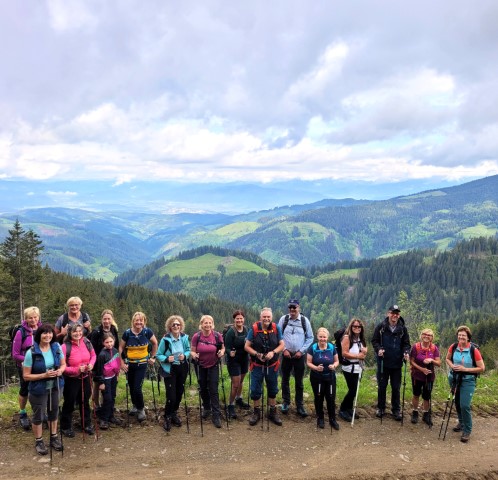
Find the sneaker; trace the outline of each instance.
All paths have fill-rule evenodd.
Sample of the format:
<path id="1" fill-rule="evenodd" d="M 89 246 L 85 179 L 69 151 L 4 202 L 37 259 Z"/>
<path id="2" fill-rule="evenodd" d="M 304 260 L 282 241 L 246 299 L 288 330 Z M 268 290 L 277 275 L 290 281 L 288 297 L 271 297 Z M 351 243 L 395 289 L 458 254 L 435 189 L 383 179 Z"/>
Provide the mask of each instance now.
<path id="1" fill-rule="evenodd" d="M 462 426 L 460 422 L 453 428 L 454 433 L 455 432 L 461 432 L 462 430 Z"/>
<path id="2" fill-rule="evenodd" d="M 229 419 L 237 419 L 237 415 L 235 410 L 235 406 L 233 405 L 228 405 L 227 409 L 228 413 L 228 414 Z"/>
<path id="3" fill-rule="evenodd" d="M 146 415 L 144 409 L 140 409 L 138 410 L 137 411 L 137 419 L 140 423 L 141 422 L 145 420 L 146 420 Z"/>
<path id="4" fill-rule="evenodd" d="M 378 418 L 382 418 L 385 414 L 385 413 L 384 409 L 377 409 L 376 413 L 376 417 Z"/>
<path id="5" fill-rule="evenodd" d="M 317 428 L 324 429 L 325 425 L 324 420 L 323 418 L 317 418 Z"/>
<path id="6" fill-rule="evenodd" d="M 417 424 L 419 420 L 419 412 L 417 410 L 413 410 L 411 417 L 411 423 L 413 424 Z M 425 416 L 425 413 L 424 414 Z"/>
<path id="7" fill-rule="evenodd" d="M 433 425 L 431 416 L 430 412 L 424 412 L 422 417 L 422 421 L 428 425 L 430 427 L 434 426 Z"/>
<path id="8" fill-rule="evenodd" d="M 275 406 L 271 406 L 269 410 L 268 417 L 268 419 L 278 426 L 282 426 L 282 421 L 279 416 L 277 410 Z"/>
<path id="9" fill-rule="evenodd" d="M 123 424 L 122 420 L 116 417 L 112 416 L 109 421 L 109 423 L 110 423 L 117 426 L 122 426 Z"/>
<path id="10" fill-rule="evenodd" d="M 308 415 L 307 411 L 305 409 L 303 405 L 297 407 L 297 414 L 303 418 L 306 418 Z"/>
<path id="11" fill-rule="evenodd" d="M 241 409 L 248 410 L 250 409 L 250 405 L 244 401 L 242 397 L 240 397 L 236 399 L 236 405 L 240 407 Z"/>
<path id="12" fill-rule="evenodd" d="M 95 432 L 93 425 L 89 425 L 84 428 L 84 432 L 88 434 L 89 435 L 93 435 Z"/>
<path id="13" fill-rule="evenodd" d="M 165 417 L 163 425 L 163 429 L 167 432 L 169 432 L 171 429 L 171 419 L 168 415 L 168 417 Z"/>
<path id="14" fill-rule="evenodd" d="M 205 421 L 206 420 L 210 417 L 211 413 L 211 409 L 203 409 L 202 413 L 202 417 Z"/>
<path id="15" fill-rule="evenodd" d="M 338 431 L 340 428 L 339 424 L 338 423 L 335 418 L 329 420 L 329 423 L 332 428 Z"/>
<path id="16" fill-rule="evenodd" d="M 462 433 L 462 435 L 460 439 L 461 442 L 463 443 L 467 443 L 469 441 L 470 437 L 470 433 Z"/>
<path id="17" fill-rule="evenodd" d="M 289 404 L 285 402 L 283 404 L 282 402 L 281 408 L 281 412 L 284 414 L 288 414 L 289 410 Z"/>
<path id="18" fill-rule="evenodd" d="M 25 431 L 29 431 L 31 428 L 31 422 L 26 412 L 22 414 L 20 414 L 19 421 L 20 425 Z"/>
<path id="19" fill-rule="evenodd" d="M 213 415 L 212 417 L 212 421 L 213 425 L 217 428 L 221 428 L 221 420 L 219 415 Z"/>
<path id="20" fill-rule="evenodd" d="M 130 417 L 131 416 L 135 416 L 137 414 L 138 410 L 136 406 L 134 405 L 133 405 L 129 412 Z"/>
<path id="21" fill-rule="evenodd" d="M 177 427 L 181 427 L 182 425 L 182 421 L 177 412 L 174 412 L 171 418 L 171 423 Z"/>
<path id="22" fill-rule="evenodd" d="M 339 412 L 339 416 L 344 420 L 350 423 L 352 420 L 352 416 L 348 413 L 350 412 L 340 410 Z"/>
<path id="23" fill-rule="evenodd" d="M 100 420 L 99 423 L 99 427 L 101 430 L 105 430 L 109 429 L 109 422 L 108 422 L 104 420 Z"/>
<path id="24" fill-rule="evenodd" d="M 75 433 L 73 429 L 71 428 L 67 428 L 69 429 L 62 429 L 61 431 L 63 435 L 69 438 L 73 438 L 75 437 Z"/>
<path id="25" fill-rule="evenodd" d="M 397 411 L 393 412 L 392 413 L 392 414 L 395 420 L 398 421 L 402 421 L 403 418 L 401 412 Z"/>
<path id="26" fill-rule="evenodd" d="M 57 435 L 51 435 L 50 438 L 50 447 L 54 450 L 58 451 L 62 451 L 63 450 L 63 446 L 61 441 L 60 440 Z"/>
<path id="27" fill-rule="evenodd" d="M 48 450 L 44 443 L 43 439 L 39 440 L 36 440 L 35 446 L 36 452 L 40 455 L 46 455 L 48 454 Z"/>
<path id="28" fill-rule="evenodd" d="M 255 407 L 251 416 L 249 419 L 249 425 L 252 426 L 256 425 L 259 421 L 261 418 L 261 411 L 259 407 Z"/>

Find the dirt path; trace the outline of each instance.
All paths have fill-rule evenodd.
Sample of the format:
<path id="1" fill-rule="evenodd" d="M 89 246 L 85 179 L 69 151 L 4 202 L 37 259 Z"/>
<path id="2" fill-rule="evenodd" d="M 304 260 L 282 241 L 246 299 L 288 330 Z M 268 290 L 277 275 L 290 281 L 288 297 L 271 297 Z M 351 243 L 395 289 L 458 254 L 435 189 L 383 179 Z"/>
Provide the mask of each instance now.
<path id="1" fill-rule="evenodd" d="M 130 430 L 119 428 L 104 432 L 98 442 L 88 436 L 84 443 L 80 432 L 75 439 L 64 439 L 65 450 L 63 459 L 59 453 L 55 453 L 51 465 L 48 457 L 38 457 L 34 451 L 32 434 L 23 432 L 9 425 L 3 427 L 0 443 L 0 479 L 22 479 L 56 476 L 78 480 L 92 478 L 122 479 L 135 478 L 214 479 L 300 479 L 313 480 L 334 478 L 365 479 L 498 479 L 498 419 L 490 416 L 475 418 L 474 432 L 469 443 L 465 445 L 459 441 L 459 435 L 449 430 L 446 441 L 437 440 L 442 418 L 437 418 L 432 431 L 422 424 L 412 425 L 407 417 L 403 427 L 390 418 L 385 418 L 382 425 L 370 412 L 360 411 L 362 417 L 353 427 L 341 421 L 341 431 L 316 430 L 314 418 L 302 420 L 292 415 L 284 417 L 284 426 L 279 428 L 271 424 L 269 431 L 262 431 L 261 426 L 249 427 L 244 417 L 230 423 L 230 430 L 216 430 L 210 422 L 205 423 L 202 438 L 197 413 L 191 412 L 191 431 L 188 435 L 185 427 L 175 428 L 168 435 L 151 418 L 142 426 L 132 422 Z"/>

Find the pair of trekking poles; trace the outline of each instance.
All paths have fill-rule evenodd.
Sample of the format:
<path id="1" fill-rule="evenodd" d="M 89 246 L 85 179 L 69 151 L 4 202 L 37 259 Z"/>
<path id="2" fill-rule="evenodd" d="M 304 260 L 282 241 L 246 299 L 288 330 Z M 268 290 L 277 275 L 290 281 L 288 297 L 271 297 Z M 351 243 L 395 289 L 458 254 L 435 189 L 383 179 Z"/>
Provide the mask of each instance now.
<path id="1" fill-rule="evenodd" d="M 462 375 L 458 373 L 453 373 L 453 379 L 449 394 L 448 395 L 441 425 L 438 438 L 441 439 L 442 433 L 443 435 L 442 440 L 444 441 L 446 437 L 450 419 L 453 407 L 455 403 L 455 398 L 462 381 Z M 448 416 L 446 417 L 447 412 L 448 412 Z M 443 426 L 444 428 L 444 435 L 443 432 Z M 449 411 L 447 410 L 449 406 Z"/>

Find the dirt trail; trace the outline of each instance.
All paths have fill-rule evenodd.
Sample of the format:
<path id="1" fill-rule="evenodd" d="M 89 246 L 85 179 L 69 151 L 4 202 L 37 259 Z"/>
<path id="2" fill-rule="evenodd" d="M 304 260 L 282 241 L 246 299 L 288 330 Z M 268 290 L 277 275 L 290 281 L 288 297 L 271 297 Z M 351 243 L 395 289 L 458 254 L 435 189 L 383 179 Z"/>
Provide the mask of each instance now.
<path id="1" fill-rule="evenodd" d="M 35 455 L 32 435 L 9 425 L 3 427 L 0 443 L 0 479 L 26 479 L 44 476 L 56 476 L 78 480 L 93 478 L 121 479 L 132 478 L 155 478 L 163 476 L 173 479 L 187 478 L 198 479 L 300 479 L 313 480 L 335 478 L 364 479 L 498 479 L 498 419 L 492 416 L 475 418 L 474 431 L 469 444 L 461 444 L 458 435 L 449 429 L 446 441 L 437 440 L 442 418 L 437 417 L 434 428 L 430 431 L 424 424 L 412 425 L 406 416 L 404 427 L 387 416 L 381 425 L 371 411 L 360 411 L 362 418 L 356 422 L 354 428 L 341 421 L 341 431 L 317 430 L 311 417 L 304 420 L 291 414 L 284 418 L 284 427 L 277 427 L 270 423 L 270 430 L 248 426 L 246 419 L 241 417 L 230 424 L 230 429 L 216 430 L 210 422 L 204 423 L 204 436 L 202 438 L 197 413 L 192 410 L 189 435 L 185 427 L 175 428 L 168 435 L 153 419 L 151 414 L 145 425 L 132 424 L 130 430 L 118 428 L 103 432 L 98 442 L 87 436 L 84 442 L 80 432 L 75 439 L 64 439 L 65 450 L 63 458 L 55 451 L 51 466 L 48 458 Z"/>

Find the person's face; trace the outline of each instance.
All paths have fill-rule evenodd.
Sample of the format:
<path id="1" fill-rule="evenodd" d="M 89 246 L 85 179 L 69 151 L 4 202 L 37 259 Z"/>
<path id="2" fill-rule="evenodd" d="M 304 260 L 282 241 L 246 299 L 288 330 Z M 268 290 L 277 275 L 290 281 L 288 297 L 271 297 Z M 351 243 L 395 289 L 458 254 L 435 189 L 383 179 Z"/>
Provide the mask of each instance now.
<path id="1" fill-rule="evenodd" d="M 394 325 L 398 322 L 400 314 L 399 312 L 388 312 L 388 314 L 389 322 L 393 325 Z"/>
<path id="2" fill-rule="evenodd" d="M 181 331 L 181 323 L 177 320 L 175 320 L 171 325 L 170 331 L 175 334 L 179 334 Z"/>
<path id="3" fill-rule="evenodd" d="M 268 311 L 263 311 L 260 316 L 260 320 L 264 326 L 269 326 L 272 320 L 272 313 Z"/>
<path id="4" fill-rule="evenodd" d="M 242 327 L 244 324 L 244 317 L 241 315 L 237 315 L 234 319 L 234 323 L 236 327 Z"/>
<path id="5" fill-rule="evenodd" d="M 39 321 L 39 315 L 33 312 L 34 313 L 29 314 L 26 320 L 28 324 L 31 328 L 33 328 L 37 326 Z"/>
<path id="6" fill-rule="evenodd" d="M 433 335 L 428 333 L 422 333 L 421 336 L 421 340 L 424 342 L 428 343 L 432 341 L 433 337 Z"/>
<path id="7" fill-rule="evenodd" d="M 355 321 L 352 325 L 352 333 L 356 335 L 360 335 L 361 334 L 362 326 L 361 324 Z"/>
<path id="8" fill-rule="evenodd" d="M 69 311 L 71 314 L 75 314 L 79 313 L 81 306 L 82 305 L 74 301 L 70 303 L 68 307 L 69 307 Z"/>
<path id="9" fill-rule="evenodd" d="M 145 320 L 143 316 L 141 315 L 136 315 L 133 320 L 133 327 L 137 330 L 141 330 L 144 328 L 145 324 Z"/>
<path id="10" fill-rule="evenodd" d="M 112 316 L 109 314 L 107 313 L 102 317 L 101 322 L 102 326 L 105 331 L 109 331 L 111 327 L 112 323 Z"/>
<path id="11" fill-rule="evenodd" d="M 210 318 L 206 318 L 202 321 L 201 326 L 202 330 L 204 331 L 208 331 L 212 330 L 214 326 L 214 322 Z"/>
<path id="12" fill-rule="evenodd" d="M 83 331 L 82 328 L 75 328 L 71 333 L 71 339 L 75 340 L 79 340 L 81 339 L 83 335 Z"/>
<path id="13" fill-rule="evenodd" d="M 50 343 L 53 337 L 53 332 L 49 331 L 47 332 L 43 332 L 40 337 L 42 343 Z"/>
<path id="14" fill-rule="evenodd" d="M 107 349 L 112 349 L 114 346 L 114 339 L 112 338 L 106 338 L 103 343 L 104 347 Z"/>
<path id="15" fill-rule="evenodd" d="M 468 341 L 468 337 L 466 332 L 464 331 L 459 331 L 457 335 L 458 342 L 462 344 L 466 344 Z"/>
<path id="16" fill-rule="evenodd" d="M 292 319 L 297 318 L 298 315 L 300 311 L 300 309 L 299 305 L 289 305 L 288 308 L 289 314 Z"/>
<path id="17" fill-rule="evenodd" d="M 324 332 L 319 332 L 317 335 L 318 342 L 323 344 L 328 342 L 328 335 Z"/>

